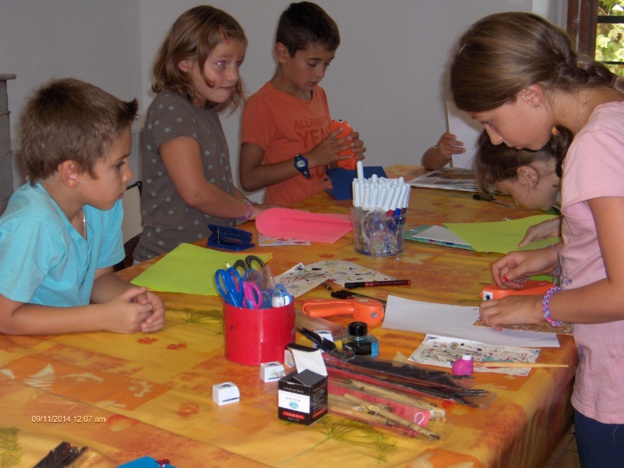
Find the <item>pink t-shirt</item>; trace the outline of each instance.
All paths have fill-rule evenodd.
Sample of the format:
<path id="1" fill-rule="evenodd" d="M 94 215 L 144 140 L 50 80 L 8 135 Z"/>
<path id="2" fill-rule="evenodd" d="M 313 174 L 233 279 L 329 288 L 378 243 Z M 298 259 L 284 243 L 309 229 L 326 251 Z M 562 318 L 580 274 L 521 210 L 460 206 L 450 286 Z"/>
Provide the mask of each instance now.
<path id="1" fill-rule="evenodd" d="M 562 197 L 562 212 L 564 216 L 562 227 L 564 246 L 562 250 L 562 286 L 566 289 L 578 288 L 605 278 L 606 272 L 598 240 L 595 224 L 587 201 L 599 197 L 624 197 L 624 102 L 602 104 L 594 110 L 588 122 L 577 135 L 569 149 L 563 164 Z M 579 351 L 580 361 L 577 371 L 572 399 L 573 406 L 585 416 L 607 424 L 624 423 L 624 320 L 601 324 L 574 324 L 574 336 Z"/>
<path id="2" fill-rule="evenodd" d="M 249 98 L 243 113 L 241 134 L 243 143 L 254 143 L 265 150 L 263 164 L 270 164 L 292 159 L 297 155 L 311 150 L 329 134 L 330 118 L 329 108 L 324 90 L 319 86 L 314 87 L 312 99 L 307 101 L 294 97 L 276 88 L 268 81 L 264 86 Z M 326 170 L 323 165 L 309 169 L 311 176 L 310 180 L 299 174 L 284 181 L 267 187 L 264 199 L 265 203 L 286 206 L 319 193 L 325 189 Z"/>

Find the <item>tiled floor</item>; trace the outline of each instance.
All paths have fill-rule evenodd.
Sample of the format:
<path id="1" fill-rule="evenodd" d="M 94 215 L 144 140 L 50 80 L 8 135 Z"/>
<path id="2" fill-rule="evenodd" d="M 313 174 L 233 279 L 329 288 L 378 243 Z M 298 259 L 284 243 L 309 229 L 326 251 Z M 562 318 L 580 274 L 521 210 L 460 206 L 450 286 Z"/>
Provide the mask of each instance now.
<path id="1" fill-rule="evenodd" d="M 547 464 L 545 468 L 579 468 L 581 467 L 578 455 L 574 430 L 574 426 L 572 426 L 570 430 L 563 439 L 556 450 L 554 451 L 553 455 Z"/>

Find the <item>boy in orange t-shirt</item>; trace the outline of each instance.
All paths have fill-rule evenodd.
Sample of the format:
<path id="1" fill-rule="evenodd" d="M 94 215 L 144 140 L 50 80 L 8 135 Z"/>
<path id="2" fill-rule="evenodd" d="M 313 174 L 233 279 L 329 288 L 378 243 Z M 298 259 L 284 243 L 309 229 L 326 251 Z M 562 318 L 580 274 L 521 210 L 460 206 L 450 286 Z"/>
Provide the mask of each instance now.
<path id="1" fill-rule="evenodd" d="M 318 6 L 309 2 L 292 3 L 281 15 L 277 30 L 275 52 L 278 65 L 273 78 L 249 98 L 242 118 L 242 143 L 239 168 L 241 185 L 245 191 L 255 191 L 266 187 L 264 202 L 273 205 L 288 206 L 332 187 L 325 166 L 350 156 L 338 156 L 339 152 L 352 148 L 358 159 L 363 159 L 364 147 L 357 131 L 342 139 L 334 138 L 340 133 L 340 129 L 330 132 L 330 112 L 324 90 L 318 85 L 334 57 L 340 42 L 339 32 L 335 22 Z"/>

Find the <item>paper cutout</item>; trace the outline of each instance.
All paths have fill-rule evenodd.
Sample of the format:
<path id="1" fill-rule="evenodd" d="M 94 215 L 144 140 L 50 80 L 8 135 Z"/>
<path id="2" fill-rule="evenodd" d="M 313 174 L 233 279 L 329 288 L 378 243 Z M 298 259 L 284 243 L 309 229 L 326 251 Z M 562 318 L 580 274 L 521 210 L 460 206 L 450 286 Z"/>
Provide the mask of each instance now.
<path id="1" fill-rule="evenodd" d="M 539 355 L 541 349 L 534 349 L 506 346 L 494 346 L 478 342 L 431 335 L 427 335 L 422 343 L 409 358 L 409 361 L 429 365 L 451 368 L 453 363 L 464 355 L 471 355 L 474 361 L 508 361 L 534 363 Z M 474 367 L 474 372 L 490 372 L 524 376 L 528 375 L 531 370 L 530 368 L 498 368 Z"/>
<path id="2" fill-rule="evenodd" d="M 410 229 L 405 232 L 405 239 L 414 241 L 470 250 L 474 250 L 471 246 L 462 239 L 447 228 L 441 226 L 421 225 Z"/>
<path id="3" fill-rule="evenodd" d="M 133 284 L 146 287 L 156 291 L 185 293 L 203 295 L 218 295 L 214 276 L 216 269 L 225 268 L 226 262 L 233 265 L 236 260 L 245 258 L 247 253 L 237 253 L 223 252 L 191 244 L 183 243 L 167 254 L 160 260 L 132 280 Z M 271 254 L 257 255 L 265 262 L 271 259 Z"/>
<path id="4" fill-rule="evenodd" d="M 497 332 L 490 328 L 476 327 L 472 325 L 479 317 L 479 307 L 473 307 L 448 305 L 411 300 L 390 295 L 387 302 L 382 328 L 425 333 L 456 338 L 463 340 L 471 340 L 493 345 L 528 347 L 559 347 L 560 345 L 556 334 L 511 330 L 504 330 Z"/>
<path id="5" fill-rule="evenodd" d="M 348 261 L 323 261 L 308 265 L 299 264 L 275 278 L 277 282 L 282 283 L 293 297 L 298 297 L 320 285 L 324 282 L 330 280 L 342 286 L 347 282 L 370 281 L 382 281 L 396 279 L 391 277 L 359 265 Z"/>
<path id="6" fill-rule="evenodd" d="M 522 248 L 518 248 L 518 243 L 524 238 L 527 228 L 531 226 L 556 217 L 553 215 L 538 215 L 519 219 L 496 222 L 474 223 L 445 223 L 444 225 L 471 246 L 478 252 L 494 252 L 506 254 L 512 251 L 523 250 L 530 250 L 542 248 L 559 242 L 561 238 L 546 239 L 532 242 Z"/>
<path id="7" fill-rule="evenodd" d="M 263 235 L 271 237 L 281 237 L 306 240 L 313 242 L 328 243 L 334 243 L 352 229 L 352 224 L 348 215 L 315 213 L 285 208 L 270 208 L 259 214 L 255 221 L 258 232 Z"/>
<path id="8" fill-rule="evenodd" d="M 309 241 L 297 239 L 290 239 L 281 237 L 277 238 L 265 236 L 258 234 L 258 246 L 267 246 L 272 247 L 281 246 L 298 245 L 302 245 L 306 246 L 311 245 Z"/>

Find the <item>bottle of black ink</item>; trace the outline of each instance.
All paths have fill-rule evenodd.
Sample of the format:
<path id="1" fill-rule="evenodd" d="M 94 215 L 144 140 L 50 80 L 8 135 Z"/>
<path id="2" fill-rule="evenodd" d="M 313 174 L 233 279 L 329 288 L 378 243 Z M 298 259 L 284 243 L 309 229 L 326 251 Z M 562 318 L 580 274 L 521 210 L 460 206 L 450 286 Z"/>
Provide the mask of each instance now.
<path id="1" fill-rule="evenodd" d="M 368 355 L 372 357 L 378 357 L 378 340 L 373 336 L 367 334 L 367 324 L 363 322 L 351 322 L 348 326 L 349 335 L 343 339 L 343 349 L 358 355 Z"/>

